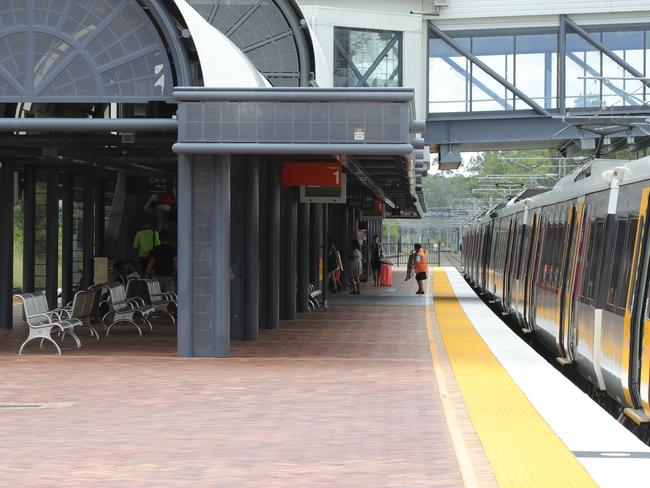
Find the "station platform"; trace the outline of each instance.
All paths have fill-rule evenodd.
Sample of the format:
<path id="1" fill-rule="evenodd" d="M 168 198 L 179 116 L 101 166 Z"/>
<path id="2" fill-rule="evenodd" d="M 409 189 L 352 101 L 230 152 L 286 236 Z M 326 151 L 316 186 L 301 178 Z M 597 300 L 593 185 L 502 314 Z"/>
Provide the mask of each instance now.
<path id="1" fill-rule="evenodd" d="M 361 296 L 333 295 L 328 308 L 285 323 L 277 330 L 262 330 L 259 342 L 234 342 L 231 359 L 177 359 L 173 329 L 160 326 L 155 334 L 138 339 L 125 332 L 78 350 L 65 350 L 62 358 L 39 352 L 19 358 L 7 345 L 0 350 L 0 486 L 259 487 L 556 487 L 623 486 L 644 480 L 650 470 L 650 449 L 619 424 L 524 343 L 484 305 L 453 267 L 432 269 L 428 296 L 416 296 L 414 281 L 404 283 L 400 270 L 396 270 L 392 288 L 363 287 Z"/>

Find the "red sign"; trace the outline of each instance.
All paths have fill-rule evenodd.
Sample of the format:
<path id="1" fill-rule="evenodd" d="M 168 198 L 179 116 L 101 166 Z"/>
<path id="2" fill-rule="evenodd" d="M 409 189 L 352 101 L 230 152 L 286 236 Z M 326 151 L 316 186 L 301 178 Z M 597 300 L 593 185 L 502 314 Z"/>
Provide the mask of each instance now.
<path id="1" fill-rule="evenodd" d="M 340 187 L 342 180 L 342 164 L 338 162 L 285 162 L 283 165 L 283 178 L 282 182 L 283 186 L 303 186 L 326 187 Z"/>

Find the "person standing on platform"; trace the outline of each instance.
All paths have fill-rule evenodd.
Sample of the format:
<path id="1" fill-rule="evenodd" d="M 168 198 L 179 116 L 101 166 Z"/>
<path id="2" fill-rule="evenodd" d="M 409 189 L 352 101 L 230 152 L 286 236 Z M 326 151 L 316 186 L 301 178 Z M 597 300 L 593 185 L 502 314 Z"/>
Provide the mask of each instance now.
<path id="1" fill-rule="evenodd" d="M 362 272 L 362 258 L 363 256 L 360 247 L 359 241 L 353 238 L 352 243 L 352 251 L 349 271 L 350 275 L 350 280 L 352 289 L 351 294 L 356 295 L 360 295 L 360 276 Z"/>
<path id="2" fill-rule="evenodd" d="M 383 246 L 378 235 L 373 236 L 373 242 L 371 250 L 371 267 L 373 278 L 373 282 L 375 287 L 380 286 L 380 276 L 381 264 L 384 256 L 383 253 Z"/>
<path id="3" fill-rule="evenodd" d="M 160 283 L 162 292 L 176 292 L 176 284 L 175 284 L 177 269 L 177 251 L 169 242 L 169 232 L 163 231 L 160 235 L 161 244 L 152 250 L 150 256 L 146 272 L 146 276 L 155 276 Z"/>
<path id="4" fill-rule="evenodd" d="M 141 272 L 145 273 L 148 265 L 150 253 L 155 247 L 160 245 L 160 239 L 158 231 L 152 228 L 151 224 L 146 221 L 143 225 L 141 230 L 136 233 L 133 244 L 133 247 L 137 253 Z"/>
<path id="5" fill-rule="evenodd" d="M 420 244 L 414 244 L 414 250 L 416 254 L 414 258 L 414 262 L 413 266 L 415 273 L 416 280 L 418 285 L 418 290 L 415 294 L 425 294 L 424 287 L 424 281 L 427 280 L 428 266 L 426 254 L 424 250 Z"/>
<path id="6" fill-rule="evenodd" d="M 340 256 L 338 251 L 334 244 L 331 240 L 328 240 L 329 245 L 328 249 L 327 266 L 327 272 L 331 290 L 334 294 L 338 292 L 338 286 L 337 281 L 336 274 L 339 269 L 339 264 Z"/>

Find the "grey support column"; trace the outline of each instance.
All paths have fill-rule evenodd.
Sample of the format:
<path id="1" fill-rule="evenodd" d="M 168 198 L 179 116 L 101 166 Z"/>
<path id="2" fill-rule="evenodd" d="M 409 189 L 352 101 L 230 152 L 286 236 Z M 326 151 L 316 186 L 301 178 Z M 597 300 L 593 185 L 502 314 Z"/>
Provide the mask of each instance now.
<path id="1" fill-rule="evenodd" d="M 310 217 L 310 205 L 306 203 L 298 203 L 298 225 L 297 248 L 297 257 L 298 261 L 297 280 L 296 308 L 297 312 L 307 312 L 309 309 L 309 301 L 310 265 Z"/>
<path id="2" fill-rule="evenodd" d="M 262 278 L 264 286 L 261 292 L 265 294 L 266 311 L 263 326 L 270 329 L 277 329 L 280 325 L 280 273 L 281 251 L 281 163 L 276 160 L 268 163 L 268 185 L 267 200 L 268 236 L 263 236 L 265 240 L 264 253 L 264 259 L 266 260 L 267 272 Z"/>
<path id="3" fill-rule="evenodd" d="M 311 204 L 310 215 L 310 232 L 309 241 L 310 255 L 309 264 L 310 268 L 309 273 L 309 282 L 317 286 L 320 286 L 320 278 L 319 274 L 322 251 L 322 212 L 323 204 Z"/>
<path id="4" fill-rule="evenodd" d="M 105 243 L 105 182 L 104 178 L 99 177 L 95 180 L 94 191 L 94 254 L 97 256 L 105 256 L 104 241 Z"/>
<path id="5" fill-rule="evenodd" d="M 231 340 L 245 340 L 246 302 L 245 288 L 247 276 L 246 269 L 246 225 L 245 218 L 247 201 L 246 194 L 246 158 L 242 156 L 232 156 L 231 162 L 230 183 L 231 187 L 230 214 L 230 332 Z"/>
<path id="6" fill-rule="evenodd" d="M 62 302 L 65 304 L 72 300 L 73 276 L 73 177 L 72 172 L 64 172 L 62 176 Z"/>
<path id="7" fill-rule="evenodd" d="M 47 202 L 46 217 L 46 294 L 48 302 L 51 308 L 57 307 L 58 289 L 58 242 L 59 220 L 59 174 L 56 166 L 50 166 L 47 172 L 47 194 L 46 198 Z"/>
<path id="8" fill-rule="evenodd" d="M 84 187 L 83 202 L 82 245 L 83 265 L 82 275 L 78 288 L 83 289 L 89 287 L 93 280 L 94 268 L 94 197 L 93 193 L 94 183 L 94 174 L 88 171 L 83 177 L 83 189 Z"/>
<path id="9" fill-rule="evenodd" d="M 322 209 L 322 246 L 323 266 L 322 281 L 321 283 L 323 306 L 326 307 L 328 303 L 328 271 L 327 267 L 328 263 L 328 257 L 329 221 L 329 204 L 323 204 Z"/>
<path id="10" fill-rule="evenodd" d="M 34 277 L 35 265 L 35 230 L 36 208 L 36 178 L 34 166 L 29 165 L 24 167 L 23 173 L 24 177 L 24 198 L 23 235 L 23 283 L 22 290 L 25 292 L 33 292 L 35 288 L 35 281 Z"/>
<path id="11" fill-rule="evenodd" d="M 282 229 L 282 274 L 281 281 L 282 291 L 281 295 L 282 299 L 281 316 L 282 320 L 294 320 L 296 316 L 297 263 L 297 206 L 296 188 L 291 187 L 283 188 Z"/>
<path id="12" fill-rule="evenodd" d="M 192 157 L 181 155 L 179 159 L 178 194 L 179 234 L 185 238 L 179 240 L 179 283 L 178 352 L 181 357 L 227 357 L 229 353 L 230 333 L 230 156 L 201 155 Z"/>
<path id="13" fill-rule="evenodd" d="M 260 288 L 259 247 L 259 192 L 260 162 L 258 157 L 252 157 L 247 163 L 245 225 L 246 231 L 245 254 L 246 268 L 245 275 L 245 340 L 257 340 L 259 332 L 259 310 Z"/>
<path id="14" fill-rule="evenodd" d="M 0 240 L 0 329 L 12 329 L 13 289 L 13 251 L 14 221 L 13 217 L 14 209 L 14 170 L 13 163 L 5 160 L 0 163 L 0 234 L 2 237 Z"/>

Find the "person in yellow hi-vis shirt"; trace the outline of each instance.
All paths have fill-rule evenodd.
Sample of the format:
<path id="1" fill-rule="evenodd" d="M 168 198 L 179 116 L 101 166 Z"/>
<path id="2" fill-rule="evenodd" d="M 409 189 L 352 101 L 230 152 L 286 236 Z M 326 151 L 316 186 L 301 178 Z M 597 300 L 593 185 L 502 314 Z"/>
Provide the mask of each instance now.
<path id="1" fill-rule="evenodd" d="M 156 247 L 160 245 L 160 241 L 158 231 L 152 228 L 151 224 L 146 221 L 143 225 L 141 230 L 136 233 L 133 244 L 133 247 L 138 254 L 138 259 L 140 266 L 140 270 L 143 275 L 146 271 L 148 264 L 151 251 Z"/>
<path id="2" fill-rule="evenodd" d="M 414 259 L 413 266 L 415 273 L 416 280 L 418 285 L 418 290 L 415 294 L 425 294 L 424 287 L 424 281 L 427 280 L 428 266 L 426 254 L 424 250 L 420 244 L 414 244 L 414 250 L 416 254 Z"/>

